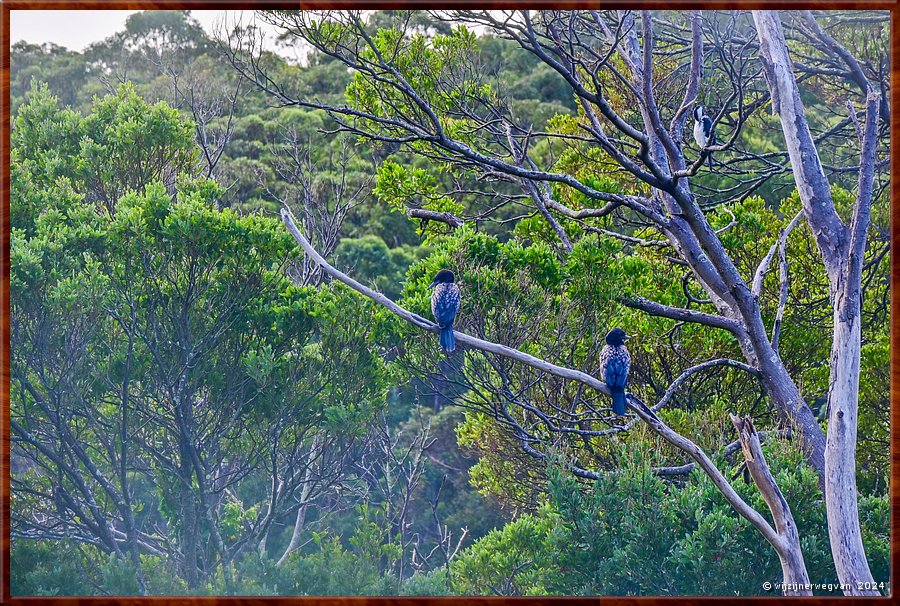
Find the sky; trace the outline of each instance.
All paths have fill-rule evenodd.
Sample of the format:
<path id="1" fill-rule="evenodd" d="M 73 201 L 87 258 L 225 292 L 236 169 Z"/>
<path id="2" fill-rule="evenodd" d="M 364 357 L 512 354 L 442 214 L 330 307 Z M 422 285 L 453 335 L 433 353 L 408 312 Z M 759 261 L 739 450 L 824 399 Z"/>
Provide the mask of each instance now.
<path id="1" fill-rule="evenodd" d="M 128 16 L 139 11 L 119 10 L 10 10 L 10 38 L 13 43 L 22 40 L 37 44 L 51 42 L 75 51 L 82 51 L 92 43 L 102 40 L 123 29 Z M 242 18 L 246 21 L 252 18 L 251 11 L 193 10 L 191 13 L 208 33 L 212 33 L 214 28 L 225 18 L 232 24 Z M 266 24 L 257 23 L 261 28 L 266 29 Z M 270 49 L 275 50 L 272 44 L 266 44 Z"/>

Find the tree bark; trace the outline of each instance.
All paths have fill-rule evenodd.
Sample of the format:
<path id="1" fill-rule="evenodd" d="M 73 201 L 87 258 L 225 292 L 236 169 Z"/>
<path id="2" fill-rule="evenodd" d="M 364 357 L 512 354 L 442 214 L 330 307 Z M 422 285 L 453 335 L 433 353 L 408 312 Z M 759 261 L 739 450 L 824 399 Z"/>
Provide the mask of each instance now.
<path id="1" fill-rule="evenodd" d="M 825 452 L 825 494 L 830 543 L 838 577 L 847 595 L 879 595 L 866 559 L 859 522 L 856 481 L 856 450 L 861 339 L 861 271 L 871 205 L 875 147 L 877 142 L 878 96 L 870 87 L 867 97 L 866 126 L 862 135 L 859 186 L 852 222 L 849 229 L 837 214 L 813 138 L 808 126 L 779 16 L 776 11 L 752 11 L 760 42 L 760 54 L 773 102 L 773 110 L 779 114 L 793 171 L 805 216 L 813 233 L 829 278 L 834 330 L 830 364 L 830 383 L 828 396 L 829 420 Z"/>
<path id="2" fill-rule="evenodd" d="M 874 581 L 866 559 L 859 522 L 856 482 L 856 453 L 861 334 L 861 321 L 857 295 L 855 304 L 837 305 L 834 310 L 834 338 L 831 357 L 831 377 L 828 397 L 829 417 L 825 457 L 826 483 L 826 506 L 830 543 L 836 569 L 841 583 L 850 583 L 850 588 L 843 591 L 850 595 L 880 595 L 876 589 L 864 590 L 859 587 L 874 587 Z"/>
<path id="3" fill-rule="evenodd" d="M 187 451 L 186 444 L 182 443 L 180 447 L 181 457 L 177 490 L 180 497 L 181 530 L 182 573 L 189 589 L 193 589 L 199 586 L 198 550 L 199 540 L 199 523 L 197 515 L 197 506 L 191 486 L 192 466 L 190 460 L 190 455 Z"/>
<path id="4" fill-rule="evenodd" d="M 812 595 L 809 578 L 803 557 L 798 530 L 790 509 L 768 467 L 762 452 L 760 440 L 750 416 L 741 418 L 731 414 L 730 419 L 738 433 L 739 440 L 750 475 L 761 493 L 772 514 L 779 540 L 779 544 L 776 548 L 781 563 L 783 574 L 782 594 L 787 595 Z"/>

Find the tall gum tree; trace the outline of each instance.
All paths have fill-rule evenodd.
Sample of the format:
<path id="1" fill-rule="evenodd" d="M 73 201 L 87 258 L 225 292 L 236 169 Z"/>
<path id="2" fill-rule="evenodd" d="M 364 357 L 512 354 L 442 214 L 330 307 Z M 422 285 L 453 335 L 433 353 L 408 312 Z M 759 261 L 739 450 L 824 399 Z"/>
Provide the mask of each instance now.
<path id="1" fill-rule="evenodd" d="M 458 11 L 434 17 L 460 22 L 511 41 L 557 73 L 570 89 L 579 110 L 572 133 L 543 132 L 516 118 L 499 96 L 479 85 L 477 61 L 473 56 L 474 35 L 462 28 L 429 42 L 425 36 L 370 28 L 359 12 L 304 13 L 275 11 L 265 17 L 355 72 L 343 106 L 307 98 L 269 76 L 253 36 L 230 40 L 229 57 L 236 69 L 282 104 L 323 109 L 336 121 L 339 130 L 401 148 L 475 175 L 478 181 L 501 183 L 519 191 L 559 237 L 562 256 L 572 247 L 560 220 L 586 221 L 623 209 L 664 235 L 680 263 L 689 268 L 715 312 L 681 308 L 639 297 L 626 298 L 621 303 L 652 315 L 724 330 L 733 335 L 747 364 L 758 374 L 771 403 L 783 421 L 795 427 L 809 463 L 817 470 L 828 501 L 829 533 L 839 576 L 857 594 L 854 581 L 871 581 L 861 544 L 855 492 L 855 454 L 860 346 L 860 275 L 872 196 L 880 105 L 876 90 L 866 90 L 866 124 L 859 128 L 861 146 L 857 200 L 849 228 L 837 216 L 815 146 L 840 131 L 836 126 L 813 140 L 799 100 L 798 83 L 817 70 L 803 65 L 794 76 L 776 13 L 754 12 L 755 33 L 745 13 L 733 12 L 729 18 L 692 10 L 683 26 L 675 26 L 647 11 L 544 11 L 536 12 Z M 830 280 L 835 322 L 831 363 L 830 420 L 827 437 L 777 351 L 778 321 L 770 336 L 759 303 L 760 289 L 785 231 L 751 276 L 743 276 L 706 216 L 709 186 L 697 186 L 698 174 L 712 152 L 733 156 L 717 170 L 739 184 L 717 192 L 719 204 L 744 198 L 789 164 Z M 557 167 L 551 157 L 536 151 L 540 140 L 561 144 L 574 140 L 596 151 L 636 184 L 626 193 L 598 186 L 592 179 Z M 720 125 L 720 144 L 702 149 L 692 163 L 685 154 L 684 127 L 705 83 L 704 70 L 720 69 L 725 92 L 713 121 Z M 779 112 L 787 140 L 805 136 L 804 142 L 791 141 L 781 164 L 770 162 L 745 170 L 762 157 L 739 145 L 746 122 L 770 102 Z M 858 83 L 861 70 L 848 51 L 822 33 L 822 41 L 851 68 L 834 72 Z M 683 89 L 678 99 L 663 85 L 674 73 Z M 575 192 L 583 202 L 573 206 L 559 192 Z M 666 64 L 672 73 L 655 73 L 658 64 Z M 718 59 L 713 66 L 704 58 L 711 53 Z M 686 59 L 673 63 L 673 54 Z"/>
<path id="2" fill-rule="evenodd" d="M 760 54 L 773 100 L 773 111 L 779 115 L 805 217 L 811 228 L 829 279 L 831 304 L 833 308 L 833 330 L 828 397 L 828 428 L 824 458 L 826 508 L 831 546 L 839 579 L 851 595 L 878 595 L 865 555 L 859 523 L 856 481 L 856 459 L 861 341 L 862 268 L 872 202 L 881 93 L 863 75 L 860 83 L 865 103 L 864 122 L 859 131 L 860 154 L 858 187 L 849 226 L 836 212 L 828 179 L 825 174 L 805 114 L 779 15 L 777 11 L 752 11 L 760 42 Z M 859 63 L 819 27 L 810 13 L 805 16 L 819 36 L 839 53 L 853 72 L 862 74 Z"/>

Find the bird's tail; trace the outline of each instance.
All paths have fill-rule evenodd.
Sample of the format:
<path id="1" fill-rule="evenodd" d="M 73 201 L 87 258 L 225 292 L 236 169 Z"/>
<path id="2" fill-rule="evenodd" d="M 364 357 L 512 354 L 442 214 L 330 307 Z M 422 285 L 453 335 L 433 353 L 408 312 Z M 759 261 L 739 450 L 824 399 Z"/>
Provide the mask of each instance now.
<path id="1" fill-rule="evenodd" d="M 448 327 L 441 327 L 440 334 L 440 346 L 444 352 L 448 354 L 453 352 L 455 349 L 455 340 L 453 328 L 452 326 Z"/>
<path id="2" fill-rule="evenodd" d="M 620 415 L 624 415 L 626 412 L 626 395 L 624 390 L 612 390 L 612 408 L 615 414 Z"/>
<path id="3" fill-rule="evenodd" d="M 712 172 L 713 166 L 713 162 L 712 153 L 711 151 L 708 155 L 708 160 L 709 168 Z"/>

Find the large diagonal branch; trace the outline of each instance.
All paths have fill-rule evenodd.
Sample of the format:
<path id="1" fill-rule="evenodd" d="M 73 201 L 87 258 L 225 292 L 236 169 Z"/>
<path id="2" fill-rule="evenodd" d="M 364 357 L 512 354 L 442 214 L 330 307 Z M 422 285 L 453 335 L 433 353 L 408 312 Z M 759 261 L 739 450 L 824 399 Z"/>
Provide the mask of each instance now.
<path id="1" fill-rule="evenodd" d="M 673 430 L 633 394 L 628 394 L 627 405 L 654 431 L 664 439 L 690 456 L 710 478 L 736 512 L 756 527 L 782 558 L 796 546 L 789 545 L 759 512 L 745 502 L 707 455 L 697 444 Z M 281 216 L 288 230 L 307 255 L 320 265 L 325 273 L 375 302 L 385 307 L 397 316 L 422 329 L 437 334 L 440 329 L 438 325 L 402 307 L 386 296 L 367 287 L 329 264 L 312 246 L 296 226 L 288 209 L 281 210 Z M 564 379 L 577 381 L 607 396 L 611 396 L 611 392 L 604 382 L 584 372 L 556 365 L 513 348 L 474 337 L 454 330 L 456 341 L 481 351 L 503 356 Z"/>
<path id="2" fill-rule="evenodd" d="M 386 296 L 369 288 L 331 266 L 313 247 L 296 226 L 289 210 L 285 208 L 281 210 L 281 217 L 289 231 L 310 258 L 322 267 L 325 273 L 329 275 L 386 308 L 399 317 L 420 328 L 436 334 L 440 332 L 440 326 L 402 307 Z M 611 393 L 605 383 L 583 372 L 555 365 L 547 361 L 512 348 L 455 331 L 456 341 L 482 351 L 503 356 L 564 379 L 579 381 L 607 396 L 611 397 Z"/>
<path id="3" fill-rule="evenodd" d="M 748 470 L 771 512 L 778 534 L 786 544 L 795 547 L 780 554 L 784 578 L 783 594 L 788 595 L 813 595 L 809 586 L 809 579 L 800 546 L 799 532 L 791 511 L 768 466 L 763 455 L 759 436 L 755 428 L 751 417 L 739 417 L 730 413 L 730 419 L 738 433 L 738 437 Z"/>

